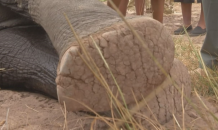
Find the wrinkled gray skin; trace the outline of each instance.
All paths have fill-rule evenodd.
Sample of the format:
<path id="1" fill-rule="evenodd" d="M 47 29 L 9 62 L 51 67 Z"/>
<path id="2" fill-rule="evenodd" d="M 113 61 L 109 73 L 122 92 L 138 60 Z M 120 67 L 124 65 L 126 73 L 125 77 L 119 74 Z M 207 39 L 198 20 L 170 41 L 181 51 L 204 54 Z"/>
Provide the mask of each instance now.
<path id="1" fill-rule="evenodd" d="M 86 39 L 88 35 L 96 33 L 96 37 L 101 41 L 102 48 L 105 47 L 104 51 L 104 55 L 114 54 L 128 59 L 125 68 L 129 69 L 132 73 L 122 76 L 121 73 L 117 73 L 118 81 L 122 81 L 124 96 L 126 96 L 127 102 L 130 106 L 135 104 L 135 100 L 128 95 L 132 94 L 131 88 L 135 87 L 136 94 L 136 100 L 140 100 L 139 97 L 144 96 L 163 83 L 166 89 L 163 93 L 157 93 L 156 97 L 150 103 L 154 112 L 148 117 L 153 117 L 153 113 L 159 119 L 161 124 L 172 118 L 171 111 L 175 105 L 176 111 L 180 111 L 182 107 L 179 94 L 173 86 L 171 82 L 167 80 L 148 55 L 134 38 L 126 26 L 118 22 L 122 20 L 117 15 L 117 13 L 97 0 L 0 0 L 0 68 L 10 69 L 0 73 L 0 85 L 4 87 L 22 85 L 45 93 L 53 97 L 58 99 L 60 103 L 66 103 L 67 108 L 73 111 L 84 111 L 88 110 L 84 106 L 80 106 L 71 100 L 64 99 L 64 96 L 76 97 L 78 99 L 84 99 L 85 103 L 99 112 L 104 112 L 110 110 L 110 106 L 105 102 L 108 97 L 105 89 L 98 85 L 93 78 L 93 75 L 89 75 L 90 71 L 81 64 L 81 58 L 76 54 L 80 49 L 77 44 L 63 13 L 66 13 L 71 23 L 81 38 Z M 134 19 L 129 21 L 145 39 L 149 49 L 153 50 L 154 55 L 157 59 L 180 87 L 186 87 L 185 92 L 190 96 L 190 84 L 188 74 L 184 66 L 176 60 L 173 63 L 174 53 L 174 45 L 170 36 L 161 24 L 156 21 L 143 18 L 141 19 Z M 80 71 L 73 71 L 75 63 L 78 70 L 81 68 L 89 71 L 82 71 L 86 74 L 83 80 L 74 76 Z M 87 44 L 91 47 L 87 47 L 92 54 L 96 54 L 91 45 Z M 118 51 L 120 53 L 114 53 L 117 47 L 124 52 Z M 105 70 L 102 61 L 98 63 Z M 83 84 L 74 85 L 75 82 L 82 82 Z M 142 108 L 141 112 L 148 112 L 146 109 Z M 108 33 L 105 28 L 111 26 Z M 131 51 L 133 55 L 129 59 L 127 55 L 131 54 Z M 121 67 L 120 71 L 126 73 Z M 90 83 L 95 85 L 87 87 Z M 57 88 L 56 90 L 55 78 L 56 78 Z M 89 76 L 90 78 L 93 82 L 89 82 Z M 109 75 L 105 71 L 104 75 Z M 120 43 L 119 38 L 123 39 Z M 107 59 L 109 62 L 114 60 Z M 98 58 L 99 55 L 93 55 Z M 138 83 L 133 85 L 130 83 Z M 130 65 L 130 62 L 135 64 Z"/>
<path id="2" fill-rule="evenodd" d="M 6 87 L 20 84 L 24 86 L 38 90 L 57 98 L 62 105 L 65 103 L 67 110 L 74 111 L 89 111 L 86 106 L 80 104 L 72 99 L 82 102 L 97 112 L 103 112 L 111 110 L 108 96 L 104 88 L 81 59 L 78 53 L 81 53 L 81 48 L 74 37 L 68 23 L 65 18 L 64 13 L 68 16 L 69 20 L 77 33 L 83 41 L 85 47 L 90 54 L 101 71 L 107 82 L 115 94 L 118 88 L 114 87 L 114 82 L 107 70 L 97 51 L 94 47 L 93 42 L 89 36 L 93 36 L 97 44 L 99 44 L 104 56 L 111 67 L 111 69 L 121 87 L 127 105 L 135 102 L 135 100 L 141 100 L 141 95 L 145 96 L 164 81 L 166 77 L 144 49 L 142 45 L 131 32 L 127 26 L 123 23 L 115 11 L 108 7 L 98 0 L 0 0 L 1 9 L 0 12 L 0 29 L 1 27 L 0 36 L 1 39 L 0 44 L 1 48 L 0 52 L 1 68 L 5 68 L 9 70 L 0 74 L 0 83 Z M 170 35 L 161 23 L 149 18 L 139 17 L 135 18 L 129 18 L 128 21 L 142 38 L 145 44 L 150 50 L 168 74 L 173 65 L 174 53 L 174 44 Z M 82 57 L 86 54 L 82 52 Z M 134 90 L 135 97 L 132 96 Z M 118 99 L 122 100 L 119 95 Z"/>
<path id="3" fill-rule="evenodd" d="M 49 36 L 55 48 L 58 52 L 59 56 L 61 57 L 65 51 L 69 48 L 70 44 L 75 40 L 72 33 L 71 33 L 69 25 L 66 20 L 65 16 L 62 14 L 66 13 L 73 26 L 80 37 L 84 37 L 110 25 L 120 20 L 116 12 L 109 8 L 105 8 L 103 4 L 97 0 L 58 0 L 0 0 L 1 4 L 10 8 L 14 11 L 27 18 L 34 21 L 43 27 Z"/>
<path id="4" fill-rule="evenodd" d="M 0 73 L 0 83 L 2 88 L 6 87 L 23 86 L 40 91 L 53 97 L 57 98 L 56 86 L 55 82 L 57 65 L 58 65 L 58 57 L 61 56 L 75 39 L 70 32 L 69 26 L 63 14 L 65 12 L 79 35 L 83 37 L 88 35 L 112 24 L 120 20 L 115 12 L 109 8 L 105 8 L 105 6 L 97 0 L 70 0 L 72 1 L 64 0 L 18 0 L 20 1 L 12 0 L 0 0 L 0 68 L 6 68 L 11 70 Z M 89 8 L 90 5 L 95 6 Z M 55 16 L 57 17 L 50 17 Z"/>
<path id="5" fill-rule="evenodd" d="M 0 68 L 5 68 L 8 70 L 0 72 L 0 83 L 2 88 L 11 87 L 16 87 L 23 86 L 31 89 L 40 91 L 52 97 L 57 98 L 56 86 L 55 82 L 56 72 L 58 61 L 58 55 L 45 31 L 38 25 L 32 21 L 25 18 L 13 12 L 10 8 L 0 5 L 0 62 Z"/>
<path id="6" fill-rule="evenodd" d="M 9 69 L 0 73 L 0 77 L 1 75 L 0 81 L 1 87 L 17 87 L 22 86 L 43 92 L 53 97 L 57 98 L 56 86 L 55 82 L 57 63 L 58 65 L 58 56 L 55 50 L 51 44 L 49 46 L 50 41 L 46 34 L 42 28 L 37 26 L 27 27 L 18 27 L 6 29 L 0 31 L 0 35 L 1 39 L 0 44 L 0 59 L 1 61 L 0 68 L 4 68 Z"/>
<path id="7" fill-rule="evenodd" d="M 2 6 L 1 4 L 0 6 L 0 27 L 1 31 L 3 29 L 14 27 L 17 26 L 30 25 L 34 25 L 35 23 L 31 20 L 27 19 L 24 17 L 20 16 L 20 15 L 13 12 L 13 10 L 12 12 L 10 8 Z"/>

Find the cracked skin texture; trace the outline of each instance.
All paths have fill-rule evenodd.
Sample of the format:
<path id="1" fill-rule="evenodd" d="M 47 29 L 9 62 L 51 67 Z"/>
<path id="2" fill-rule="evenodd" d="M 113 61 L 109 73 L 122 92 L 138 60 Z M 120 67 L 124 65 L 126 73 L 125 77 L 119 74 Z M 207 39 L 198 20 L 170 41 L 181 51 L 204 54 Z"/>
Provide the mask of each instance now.
<path id="1" fill-rule="evenodd" d="M 127 104 L 133 103 L 134 99 L 132 95 L 132 89 L 136 97 L 137 101 L 141 99 L 141 94 L 145 96 L 153 89 L 164 81 L 165 77 L 155 64 L 146 51 L 122 22 L 115 12 L 96 0 L 91 0 L 87 3 L 78 1 L 72 5 L 72 1 L 65 0 L 61 1 L 38 1 L 31 0 L 25 1 L 23 6 L 17 6 L 17 2 L 13 2 L 13 0 L 1 0 L 4 5 L 11 8 L 14 10 L 23 10 L 18 12 L 21 14 L 28 14 L 23 16 L 32 19 L 43 27 L 51 39 L 52 43 L 59 55 L 60 60 L 56 79 L 58 96 L 60 103 L 66 102 L 68 110 L 75 111 L 83 110 L 87 112 L 87 108 L 74 102 L 71 100 L 67 100 L 64 96 L 78 100 L 86 104 L 97 112 L 106 111 L 110 109 L 107 95 L 104 88 L 100 84 L 94 77 L 88 68 L 79 57 L 77 53 L 80 50 L 78 44 L 70 31 L 69 26 L 66 22 L 63 16 L 63 11 L 68 13 L 69 19 L 79 32 L 88 51 L 94 59 L 107 81 L 110 87 L 113 88 L 114 94 L 117 91 L 112 79 L 108 73 L 99 55 L 94 47 L 92 42 L 89 36 L 92 35 L 100 46 L 104 56 L 109 64 L 125 96 Z M 146 45 L 157 59 L 157 60 L 168 73 L 172 66 L 174 55 L 174 45 L 169 33 L 166 30 L 163 25 L 156 21 L 149 18 L 138 17 L 134 18 L 128 18 L 129 22 L 144 40 Z M 99 5 L 95 8 L 91 10 L 90 5 Z M 88 31 L 83 31 L 85 27 Z M 72 8 L 78 5 L 80 5 L 76 8 Z M 87 20 L 87 22 L 79 22 L 82 21 Z"/>
<path id="2" fill-rule="evenodd" d="M 33 89 L 41 91 L 56 98 L 54 82 L 55 72 L 58 57 L 54 51 L 48 38 L 43 30 L 36 26 L 37 27 L 29 27 L 8 29 L 1 31 L 1 42 L 2 48 L 1 55 L 2 59 L 9 59 L 14 62 L 4 62 L 2 68 L 16 68 L 17 70 L 1 73 L 3 77 L 1 83 L 7 86 L 13 82 L 13 86 L 24 81 L 22 85 L 30 87 Z M 133 89 L 138 99 L 140 99 L 140 87 L 145 87 L 144 92 L 149 93 L 150 88 L 146 88 L 147 86 L 153 88 L 162 82 L 166 78 L 162 75 L 162 79 L 157 79 L 153 84 L 152 81 L 152 73 L 149 74 L 149 68 L 156 70 L 145 66 L 155 66 L 154 64 L 148 55 L 140 45 L 133 35 L 121 22 L 110 27 L 104 29 L 93 35 L 101 48 L 102 48 L 104 55 L 117 79 L 119 84 L 126 87 L 121 89 L 128 94 L 127 99 L 129 104 L 135 101 L 131 99 L 132 93 L 127 93 Z M 170 49 L 174 51 L 173 42 L 162 25 L 148 18 L 142 18 L 138 19 L 130 19 L 131 23 L 137 31 L 144 39 L 148 45 L 149 49 L 155 53 L 154 48 L 155 44 L 151 42 L 159 43 L 160 51 L 164 46 L 168 47 L 166 51 L 160 52 L 159 61 L 164 59 L 163 55 L 173 58 L 173 53 L 171 53 Z M 106 100 L 107 96 L 103 95 L 102 90 L 104 93 L 104 88 L 98 84 L 98 80 L 94 79 L 95 87 L 90 91 L 96 91 L 96 95 L 90 95 L 88 89 L 86 95 L 94 98 L 90 100 L 97 100 L 102 99 L 101 102 L 97 102 L 101 107 L 101 103 L 108 105 Z M 84 45 L 88 46 L 88 50 L 95 51 L 95 53 L 92 53 L 98 66 L 100 67 L 103 73 L 105 70 L 103 63 L 95 49 L 90 39 L 84 39 Z M 76 68 L 78 67 L 74 65 L 81 65 L 81 67 L 86 69 L 85 76 L 81 77 L 95 78 L 80 59 L 75 62 L 75 64 L 69 67 Z M 24 46 L 33 49 L 33 53 L 23 51 L 21 54 L 19 50 Z M 45 76 L 41 75 L 46 74 L 45 71 L 41 71 L 39 68 L 47 69 L 52 76 L 48 78 L 40 78 Z M 103 74 L 112 83 L 108 85 L 114 86 L 113 82 L 107 71 Z M 164 65 L 168 67 L 166 70 L 170 69 L 172 64 L 168 65 L 171 61 L 167 58 L 168 60 Z M 33 55 L 40 55 L 38 54 L 45 56 L 39 56 L 45 58 L 34 58 L 34 60 L 30 60 Z M 16 64 L 16 59 L 21 59 L 25 57 L 18 67 Z M 155 39 L 151 36 L 154 32 L 161 32 Z M 72 94 L 74 91 L 66 90 L 62 92 L 67 96 L 68 93 Z M 64 78 L 62 86 L 67 87 L 67 82 Z M 84 79 L 87 84 L 91 83 L 90 79 Z M 32 64 L 38 65 L 37 71 L 34 70 L 34 66 Z M 51 54 L 53 55 L 45 54 L 51 51 L 55 54 Z M 111 45 L 117 44 L 114 49 L 109 45 Z M 7 51 L 14 52 L 7 56 Z M 167 41 L 164 43 L 159 42 L 164 40 L 165 37 Z M 52 68 L 47 64 L 54 64 Z M 80 98 L 84 99 L 83 93 L 82 93 Z M 103 109 L 98 111 L 107 111 L 108 109 Z M 120 55 L 113 52 L 122 52 Z M 57 81 L 59 83 L 58 79 L 64 77 L 58 76 Z M 46 60 L 51 62 L 44 64 Z M 74 74 L 80 74 L 77 70 Z M 8 84 L 7 83 L 8 80 L 13 81 Z M 39 82 L 38 84 L 32 84 L 33 80 L 34 83 Z M 47 52 L 42 55 L 42 51 Z M 100 90 L 96 87 L 102 87 Z M 157 27 L 152 30 L 153 26 Z M 141 58 L 145 56 L 145 60 Z M 143 21 L 140 26 L 140 21 Z M 116 41 L 111 41 L 117 38 Z M 162 72 L 157 71 L 157 74 Z M 166 37 L 162 34 L 168 35 Z M 17 47 L 15 49 L 11 46 Z M 24 66 L 26 69 L 22 70 Z M 27 72 L 28 69 L 32 71 Z M 158 77 L 160 75 L 153 75 Z M 31 82 L 29 78 L 33 79 Z M 72 103 L 70 101 L 67 105 Z M 16 65 L 13 67 L 10 65 Z M 115 50 L 117 48 L 120 50 Z M 5 51 L 4 48 L 7 48 Z M 28 75 L 30 74 L 35 76 Z M 25 65 L 29 64 L 29 66 Z"/>
<path id="3" fill-rule="evenodd" d="M 107 28 L 103 29 L 92 35 L 99 46 L 115 77 L 124 95 L 126 103 L 129 104 L 135 102 L 132 92 L 133 91 L 137 100 L 141 100 L 141 95 L 145 96 L 152 90 L 163 82 L 166 77 L 162 73 L 136 38 L 126 26 L 124 23 L 120 22 L 113 25 Z M 65 53 L 59 63 L 56 80 L 57 86 L 57 91 L 60 103 L 65 102 L 68 110 L 75 111 L 81 110 L 88 111 L 87 108 L 72 100 L 70 98 L 77 100 L 87 105 L 94 110 L 98 112 L 107 111 L 110 109 L 108 96 L 104 88 L 91 72 L 81 59 L 77 52 L 80 51 L 79 46 L 71 46 Z M 172 67 L 174 55 L 174 44 L 170 35 L 162 24 L 149 18 L 140 18 L 127 19 L 129 22 L 143 39 L 145 44 L 160 64 L 166 71 L 168 73 Z M 88 37 L 83 39 L 83 43 L 87 50 L 93 58 L 98 67 L 99 67 L 102 74 L 113 91 L 116 95 L 117 90 L 114 82 L 97 51 L 94 46 L 93 42 L 90 37 Z M 121 100 L 121 96 L 117 98 Z"/>
<path id="4" fill-rule="evenodd" d="M 2 90 L 0 92 L 1 101 L 0 99 L 0 121 L 5 120 L 5 116 L 7 112 L 8 108 L 10 108 L 10 117 L 9 115 L 10 128 L 11 130 L 28 129 L 38 129 L 40 128 L 44 130 L 50 129 L 55 130 L 63 129 L 63 123 L 65 120 L 64 116 L 57 101 L 36 93 L 22 92 L 17 92 Z M 176 115 L 182 109 L 181 104 L 181 96 L 179 93 L 168 80 L 165 80 L 162 85 L 163 91 L 160 93 L 155 95 L 156 98 L 154 98 L 148 102 L 148 105 L 152 111 L 159 122 L 164 126 L 171 122 L 170 126 L 173 126 L 173 121 L 171 111 L 175 110 L 174 114 Z M 189 77 L 187 71 L 187 70 L 181 62 L 175 59 L 173 63 L 173 67 L 170 71 L 171 78 L 175 81 L 180 88 L 184 87 L 184 92 L 188 98 L 190 96 L 191 90 Z M 67 112 L 68 128 L 76 130 L 90 130 L 93 120 L 89 115 L 83 112 Z M 154 128 L 142 117 L 141 119 L 139 115 L 134 115 L 134 117 L 137 121 L 141 121 L 143 128 L 150 130 Z M 95 119 L 95 130 L 103 130 L 108 129 L 108 125 L 101 121 Z M 137 113 L 142 114 L 150 119 L 154 119 L 152 115 L 147 108 L 144 107 Z M 192 118 L 191 121 L 196 119 L 190 116 L 186 115 L 186 118 Z M 28 125 L 26 124 L 28 118 Z M 190 123 L 189 121 L 185 124 Z M 171 129 L 170 130 L 174 129 L 174 127 Z M 185 101 L 185 105 L 187 104 Z"/>
<path id="5" fill-rule="evenodd" d="M 167 79 L 160 85 L 161 91 L 158 93 L 155 92 L 155 96 L 147 103 L 149 107 L 142 107 L 140 111 L 137 113 L 139 113 L 146 116 L 145 117 L 149 119 L 154 121 L 157 119 L 158 122 L 162 125 L 166 124 L 167 123 L 172 120 L 174 120 L 171 114 L 175 114 L 182 111 L 182 98 L 181 94 L 172 83 L 170 80 Z M 180 90 L 184 89 L 183 90 L 185 96 L 190 99 L 191 95 L 191 81 L 188 72 L 187 68 L 178 60 L 174 58 L 173 66 L 170 71 L 169 74 L 170 78 L 173 80 Z M 142 120 L 142 117 L 136 114 L 134 115 L 137 120 L 137 121 L 141 121 L 141 123 L 144 127 L 150 129 L 148 130 L 155 129 L 146 119 Z M 188 102 L 186 101 L 184 97 L 183 96 L 184 106 L 185 109 L 188 104 Z"/>
<path id="6" fill-rule="evenodd" d="M 87 108 L 69 99 L 72 98 L 84 103 L 97 112 L 107 111 L 110 109 L 108 97 L 104 89 L 92 74 L 88 68 L 79 57 L 77 53 L 80 49 L 62 13 L 65 12 L 76 31 L 81 38 L 88 51 L 94 59 L 108 83 L 113 90 L 115 95 L 117 90 L 111 77 L 104 65 L 99 55 L 93 45 L 92 40 L 88 37 L 92 35 L 101 48 L 102 51 L 124 94 L 127 105 L 128 104 L 135 102 L 132 93 L 133 90 L 137 100 L 141 100 L 141 94 L 145 96 L 153 89 L 164 81 L 165 77 L 155 64 L 148 54 L 126 26 L 121 20 L 115 11 L 114 11 L 97 0 L 91 0 L 87 1 L 83 0 L 77 0 L 73 1 L 65 0 L 22 0 L 18 1 L 10 0 L 0 0 L 1 4 L 10 8 L 14 11 L 22 15 L 28 19 L 34 20 L 37 24 L 41 25 L 46 32 L 50 39 L 59 56 L 59 62 L 56 81 L 57 85 L 57 93 L 60 104 L 66 101 L 67 109 L 71 111 L 87 111 Z M 150 50 L 160 64 L 166 71 L 168 73 L 173 64 L 174 52 L 174 45 L 170 35 L 161 23 L 158 22 L 149 18 L 139 17 L 128 18 L 129 22 L 144 40 L 145 44 Z"/>
<path id="7" fill-rule="evenodd" d="M 73 10 L 75 13 L 69 13 L 71 22 L 77 27 L 76 30 L 79 30 L 83 43 L 88 51 L 94 59 L 111 88 L 113 88 L 114 94 L 117 91 L 110 75 L 106 69 L 89 36 L 92 35 L 97 43 L 101 48 L 101 50 L 124 93 L 127 104 L 131 106 L 135 101 L 132 95 L 132 89 L 136 97 L 137 100 L 142 100 L 141 95 L 145 96 L 147 95 L 158 86 L 166 83 L 166 88 L 149 103 L 154 111 L 154 114 L 162 124 L 170 120 L 172 107 L 176 107 L 176 111 L 180 111 L 181 100 L 177 102 L 180 96 L 176 90 L 166 79 L 166 78 L 158 68 L 145 50 L 126 26 L 113 11 L 108 9 L 104 6 L 101 6 L 101 9 L 106 9 L 103 11 L 97 8 L 95 13 L 89 12 L 91 8 L 86 8 L 83 10 L 79 10 L 81 14 L 87 14 L 82 17 L 77 14 L 78 10 Z M 110 109 L 107 95 L 104 89 L 94 77 L 88 68 L 79 57 L 77 53 L 80 49 L 78 44 L 72 36 L 68 25 L 61 22 L 65 21 L 58 14 L 62 16 L 63 14 L 57 11 L 61 9 L 71 12 L 73 4 L 70 4 L 65 8 L 67 0 L 60 1 L 58 8 L 52 8 L 51 5 L 57 5 L 56 0 L 53 0 L 53 4 L 43 4 L 43 1 L 37 0 L 38 1 L 30 0 L 25 3 L 31 2 L 30 9 L 31 15 L 26 5 L 24 10 L 27 15 L 22 15 L 33 19 L 44 28 L 58 54 L 58 56 L 54 58 L 56 62 L 59 55 L 59 65 L 58 65 L 56 82 L 57 84 L 57 92 L 60 104 L 61 103 L 65 102 L 68 110 L 73 111 L 88 111 L 85 107 L 63 97 L 65 96 L 79 100 L 98 112 L 108 111 Z M 128 18 L 129 22 L 143 39 L 145 44 L 163 67 L 177 82 L 178 86 L 182 87 L 184 82 L 186 94 L 189 95 L 191 91 L 190 92 L 189 80 L 187 72 L 184 68 L 181 63 L 177 61 L 173 62 L 174 58 L 174 45 L 170 35 L 162 24 L 149 18 L 139 17 Z M 142 108 L 141 112 L 151 117 L 146 108 Z M 47 11 L 46 5 L 48 5 L 52 10 L 46 14 L 45 8 Z M 83 20 L 91 19 L 94 21 L 84 22 L 78 22 L 82 19 Z M 13 9 L 17 10 L 16 4 L 9 4 L 9 7 L 13 6 Z M 52 84 L 50 88 L 43 90 L 47 92 L 55 87 Z M 55 75 L 52 75 L 50 81 L 53 81 Z M 144 120 L 144 124 L 146 127 L 150 127 Z M 99 19 L 95 19 L 97 16 L 104 16 Z M 182 70 L 181 75 L 177 73 L 180 69 Z M 99 123 L 98 126 L 106 126 L 103 124 Z M 101 23 L 100 28 L 96 21 Z M 14 1 L 12 0 L 0 0 L 1 1 Z M 88 2 L 92 2 L 95 0 L 91 0 Z M 40 81 L 46 85 L 41 79 Z M 53 16 L 52 19 L 48 16 Z M 87 30 L 83 31 L 85 27 Z M 33 3 L 38 2 L 36 5 Z M 56 23 L 53 21 L 59 21 Z M 53 95 L 55 96 L 55 91 Z M 171 95 L 174 91 L 175 93 Z"/>

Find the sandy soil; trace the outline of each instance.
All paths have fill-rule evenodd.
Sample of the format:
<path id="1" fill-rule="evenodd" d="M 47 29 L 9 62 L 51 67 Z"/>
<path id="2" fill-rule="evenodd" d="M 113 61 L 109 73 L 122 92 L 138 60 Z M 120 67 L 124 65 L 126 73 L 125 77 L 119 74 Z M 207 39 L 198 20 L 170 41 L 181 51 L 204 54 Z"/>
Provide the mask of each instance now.
<path id="1" fill-rule="evenodd" d="M 68 127 L 69 130 L 77 130 L 90 129 L 90 125 L 93 120 L 88 118 L 89 116 L 88 114 L 80 112 L 76 113 L 68 112 L 65 114 L 64 110 L 61 107 L 56 100 L 37 93 L 29 92 L 19 92 L 12 90 L 0 90 L 0 130 L 7 130 L 5 129 L 14 130 L 52 130 L 67 129 L 66 126 Z M 201 130 L 209 129 L 206 122 L 192 109 L 187 107 L 187 113 L 185 113 L 185 121 L 190 127 L 193 126 L 192 128 L 197 130 Z M 180 8 L 180 4 L 175 4 L 175 13 L 173 14 L 164 15 L 164 24 L 169 30 L 173 35 L 173 31 L 182 24 L 182 17 Z M 193 24 L 195 28 L 199 18 L 200 8 L 200 4 L 193 4 Z M 205 36 L 198 37 L 192 38 L 193 43 L 201 45 Z M 172 119 L 166 126 L 171 129 L 174 129 L 173 124 L 175 123 Z M 178 113 L 175 117 L 177 117 L 179 122 L 182 126 L 182 121 L 181 119 L 182 113 Z M 216 113 L 217 109 L 213 107 L 208 103 L 208 105 L 212 111 Z M 100 123 L 96 127 L 104 130 L 104 124 Z M 183 36 L 172 36 L 175 37 L 185 37 Z M 146 16 L 151 16 L 151 14 L 146 14 Z M 67 118 L 67 125 L 66 124 L 66 120 Z"/>

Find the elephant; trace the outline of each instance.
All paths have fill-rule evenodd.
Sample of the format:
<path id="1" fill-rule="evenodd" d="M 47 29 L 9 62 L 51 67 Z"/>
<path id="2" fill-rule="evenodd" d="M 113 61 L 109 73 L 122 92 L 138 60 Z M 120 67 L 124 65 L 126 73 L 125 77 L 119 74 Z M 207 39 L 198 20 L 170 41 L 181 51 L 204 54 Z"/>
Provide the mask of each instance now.
<path id="1" fill-rule="evenodd" d="M 143 40 L 143 45 L 132 32 L 130 28 L 123 22 L 117 12 L 108 7 L 98 0 L 15 0 L 0 0 L 0 68 L 4 68 L 7 70 L 0 73 L 0 83 L 3 88 L 23 86 L 47 94 L 54 98 L 58 99 L 59 103 L 66 106 L 67 110 L 75 112 L 78 111 L 90 111 L 87 106 L 97 112 L 104 112 L 110 110 L 110 98 L 103 86 L 90 70 L 81 58 L 85 56 L 85 52 L 82 51 L 82 48 L 73 34 L 65 16 L 67 16 L 75 31 L 81 40 L 87 52 L 93 59 L 115 96 L 118 90 L 112 76 L 103 61 L 98 51 L 95 47 L 95 43 L 98 45 L 113 74 L 123 93 L 126 104 L 130 106 L 135 104 L 135 100 L 140 101 L 159 86 L 166 84 L 165 95 L 168 95 L 167 99 L 156 96 L 157 101 L 150 102 L 155 106 L 159 106 L 156 115 L 161 116 L 159 113 L 164 113 L 163 120 L 171 118 L 170 114 L 166 115 L 166 113 L 171 111 L 166 104 L 171 98 L 176 100 L 172 102 L 177 105 L 181 105 L 181 103 L 176 101 L 181 96 L 175 88 L 171 88 L 173 85 L 151 57 L 145 48 L 148 48 L 165 72 L 174 78 L 179 87 L 184 87 L 186 94 L 189 96 L 191 92 L 190 87 L 190 80 L 186 68 L 179 61 L 174 59 L 174 53 L 175 49 L 173 41 L 166 28 L 159 22 L 147 17 L 133 16 L 125 18 Z M 169 96 L 172 91 L 176 91 L 177 95 Z M 118 98 L 121 102 L 122 96 L 118 95 Z M 88 105 L 85 106 L 77 102 L 78 101 Z M 164 111 L 160 110 L 162 103 Z M 177 74 L 177 70 L 179 72 L 182 70 L 181 74 Z"/>

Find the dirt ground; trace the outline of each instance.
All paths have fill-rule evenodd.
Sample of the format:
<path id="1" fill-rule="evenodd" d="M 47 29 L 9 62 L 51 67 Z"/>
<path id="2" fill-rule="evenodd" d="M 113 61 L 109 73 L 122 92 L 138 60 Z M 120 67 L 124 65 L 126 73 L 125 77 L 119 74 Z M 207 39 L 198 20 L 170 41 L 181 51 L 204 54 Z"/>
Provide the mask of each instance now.
<path id="1" fill-rule="evenodd" d="M 58 104 L 58 101 L 37 93 L 29 92 L 19 92 L 11 90 L 0 90 L 0 130 L 57 130 L 61 129 L 78 130 L 83 130 L 89 129 L 91 124 L 93 120 L 88 114 L 81 112 L 76 113 L 68 112 L 65 113 L 64 109 Z M 169 32 L 173 34 L 173 31 L 177 28 L 182 25 L 182 16 L 180 6 L 179 4 L 175 4 L 175 14 L 164 14 L 164 24 L 169 30 Z M 209 129 L 207 123 L 192 109 L 187 107 L 187 113 L 185 113 L 185 122 L 193 129 L 200 130 L 204 130 Z M 193 4 L 193 8 L 192 19 L 194 27 L 195 27 L 197 23 L 199 18 L 200 8 L 200 4 Z M 192 38 L 194 44 L 198 44 L 201 46 L 203 42 L 205 36 L 201 36 L 199 37 Z M 173 120 L 166 124 L 166 126 L 171 129 L 174 129 L 174 127 L 175 121 Z M 179 123 L 182 123 L 181 117 L 182 113 L 178 113 L 175 117 L 177 117 Z M 217 113 L 217 109 L 213 107 L 208 103 L 208 105 L 212 112 Z M 104 124 L 100 123 L 95 127 L 104 130 Z M 151 14 L 147 14 L 145 15 L 151 17 Z M 183 36 L 172 36 L 175 37 L 185 37 Z"/>

